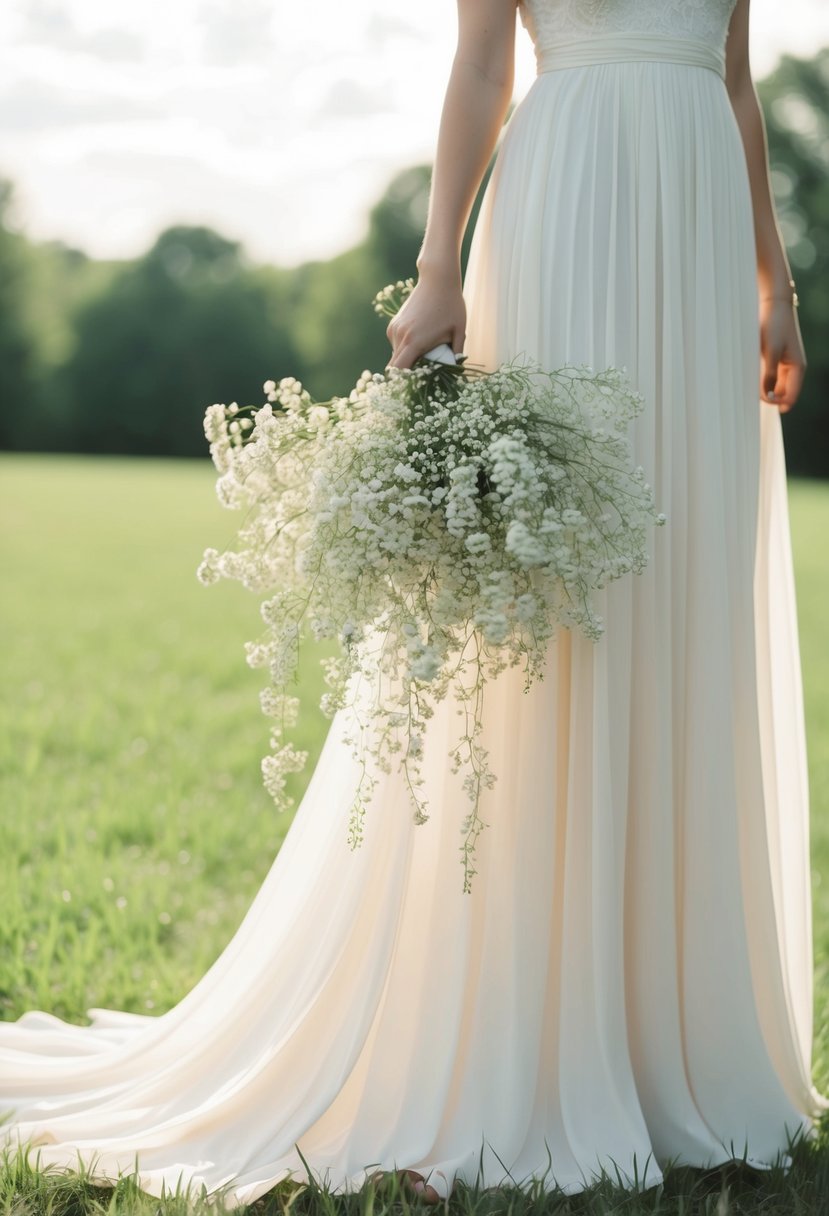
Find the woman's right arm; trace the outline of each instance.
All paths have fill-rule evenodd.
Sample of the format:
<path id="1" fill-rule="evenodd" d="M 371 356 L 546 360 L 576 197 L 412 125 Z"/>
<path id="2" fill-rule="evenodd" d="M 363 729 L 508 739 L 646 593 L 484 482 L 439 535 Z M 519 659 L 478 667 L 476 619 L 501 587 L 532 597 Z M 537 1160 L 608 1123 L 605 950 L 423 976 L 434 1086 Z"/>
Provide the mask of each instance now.
<path id="1" fill-rule="evenodd" d="M 389 366 L 410 367 L 419 356 L 445 341 L 458 353 L 464 348 L 466 318 L 460 261 L 462 239 L 476 194 L 497 141 L 513 91 L 515 35 L 517 0 L 458 0 L 458 43 L 444 101 L 432 178 L 427 226 L 417 263 L 418 277 L 416 288 L 386 330 L 393 349 Z"/>

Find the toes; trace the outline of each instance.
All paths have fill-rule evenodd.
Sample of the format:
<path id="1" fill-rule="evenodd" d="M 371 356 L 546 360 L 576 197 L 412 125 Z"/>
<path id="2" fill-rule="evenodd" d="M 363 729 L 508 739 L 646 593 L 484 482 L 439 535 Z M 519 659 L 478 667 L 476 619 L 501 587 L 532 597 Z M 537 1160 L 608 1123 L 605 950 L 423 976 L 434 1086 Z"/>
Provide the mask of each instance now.
<path id="1" fill-rule="evenodd" d="M 404 1169 L 397 1172 L 401 1180 L 411 1186 L 415 1194 L 425 1202 L 431 1205 L 442 1203 L 443 1201 L 438 1191 L 431 1184 L 427 1183 L 422 1174 L 412 1169 Z"/>
<path id="2" fill-rule="evenodd" d="M 433 1186 L 421 1178 L 413 1182 L 413 1189 L 426 1203 L 434 1205 L 442 1202 L 441 1196 Z"/>

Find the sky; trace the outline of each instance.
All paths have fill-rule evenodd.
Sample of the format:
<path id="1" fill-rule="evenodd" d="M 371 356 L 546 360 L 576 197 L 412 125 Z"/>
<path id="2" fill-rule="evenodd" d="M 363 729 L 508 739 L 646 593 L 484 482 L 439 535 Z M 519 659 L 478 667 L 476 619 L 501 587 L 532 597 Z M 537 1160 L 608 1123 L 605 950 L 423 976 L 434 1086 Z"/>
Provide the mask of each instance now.
<path id="1" fill-rule="evenodd" d="M 0 174 L 16 182 L 16 223 L 34 239 L 60 239 L 98 257 L 131 257 L 143 251 L 163 228 L 173 223 L 206 224 L 243 243 L 251 257 L 288 266 L 310 259 L 327 258 L 362 239 L 368 211 L 397 170 L 432 158 L 445 85 L 455 45 L 455 0 L 130 0 L 0 0 Z M 807 57 L 829 42 L 829 1 L 819 0 L 752 0 L 751 61 L 755 80 L 771 71 L 782 51 Z M 517 55 L 516 99 L 531 85 L 535 70 L 530 42 L 522 28 Z"/>

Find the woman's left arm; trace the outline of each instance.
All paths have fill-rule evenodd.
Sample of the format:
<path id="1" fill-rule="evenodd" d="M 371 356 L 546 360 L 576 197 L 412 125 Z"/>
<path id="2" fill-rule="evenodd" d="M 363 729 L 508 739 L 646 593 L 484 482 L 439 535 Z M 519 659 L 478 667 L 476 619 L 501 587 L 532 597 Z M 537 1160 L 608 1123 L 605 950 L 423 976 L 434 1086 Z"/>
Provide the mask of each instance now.
<path id="1" fill-rule="evenodd" d="M 751 74 L 749 60 L 749 0 L 737 0 L 730 23 L 726 45 L 726 86 L 741 134 L 746 156 L 752 198 L 760 305 L 761 349 L 761 397 L 786 413 L 795 403 L 800 391 L 807 364 L 795 306 L 790 269 L 777 220 L 769 177 L 768 148 L 764 118 Z"/>

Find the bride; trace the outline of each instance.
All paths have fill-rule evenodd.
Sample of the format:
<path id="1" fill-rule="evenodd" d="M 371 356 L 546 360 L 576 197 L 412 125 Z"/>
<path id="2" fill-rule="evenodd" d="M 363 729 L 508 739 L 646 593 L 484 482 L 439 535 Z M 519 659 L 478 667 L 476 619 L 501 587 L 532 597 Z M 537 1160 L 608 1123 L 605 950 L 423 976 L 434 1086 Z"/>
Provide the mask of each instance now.
<path id="1" fill-rule="evenodd" d="M 130 1173 L 155 1196 L 187 1185 L 237 1205 L 252 1201 L 289 1176 L 348 1191 L 376 1172 L 402 1170 L 428 1201 L 446 1197 L 455 1181 L 497 1186 L 533 1179 L 576 1192 L 606 1173 L 630 1187 L 658 1185 L 670 1163 L 708 1167 L 740 1157 L 759 1170 L 783 1161 L 829 1106 L 812 1084 L 812 941 L 805 739 L 781 418 L 797 401 L 806 364 L 797 321 L 796 297 L 770 194 L 764 127 L 748 64 L 749 0 L 731 0 L 458 0 L 458 45 L 444 104 L 417 287 L 389 329 L 393 365 L 405 368 L 443 340 L 486 367 L 523 353 L 550 369 L 568 362 L 627 367 L 647 403 L 632 429 L 634 452 L 667 515 L 644 573 L 612 582 L 599 596 L 606 632 L 598 643 L 562 629 L 548 650 L 545 679 L 525 694 L 520 673 L 507 669 L 487 690 L 485 741 L 498 781 L 487 797 L 474 890 L 461 893 L 455 848 L 465 796 L 447 770 L 455 715 L 441 703 L 423 741 L 429 823 L 413 826 L 400 772 L 379 774 L 359 851 L 347 849 L 345 826 L 358 771 L 346 744 L 350 710 L 338 712 L 284 844 L 240 928 L 214 965 L 179 1004 L 158 1018 L 93 1009 L 84 1028 L 35 1010 L 0 1028 L 0 1101 L 7 1142 L 28 1147 L 34 1161 L 71 1170 L 80 1160 L 102 1182 Z M 458 255 L 472 200 L 496 143 L 512 92 L 516 8 L 537 49 L 538 77 L 508 122 L 478 221 L 464 284 Z"/>

